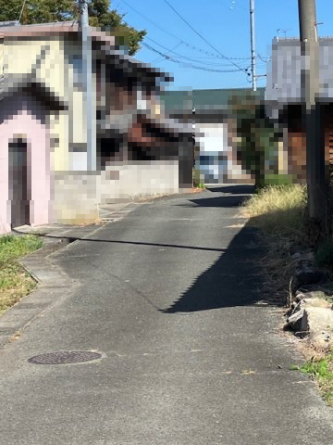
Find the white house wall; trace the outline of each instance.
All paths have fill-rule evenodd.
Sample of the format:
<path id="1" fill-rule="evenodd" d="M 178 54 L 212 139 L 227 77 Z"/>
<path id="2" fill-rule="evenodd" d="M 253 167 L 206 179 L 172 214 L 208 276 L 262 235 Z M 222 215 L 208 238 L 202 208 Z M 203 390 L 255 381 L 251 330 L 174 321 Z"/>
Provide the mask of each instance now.
<path id="1" fill-rule="evenodd" d="M 196 140 L 200 145 L 200 150 L 207 152 L 219 152 L 226 151 L 228 146 L 227 137 L 227 124 L 222 123 L 220 124 L 199 124 L 195 124 L 196 136 Z"/>
<path id="2" fill-rule="evenodd" d="M 69 153 L 69 164 L 72 171 L 78 171 L 82 172 L 86 170 L 87 168 L 87 152 L 80 152 L 73 151 Z"/>
<path id="3" fill-rule="evenodd" d="M 211 156 L 212 162 L 208 165 L 202 165 L 197 159 L 196 167 L 200 172 L 200 176 L 203 182 L 211 182 L 207 175 L 214 175 L 215 179 L 219 178 L 223 172 L 221 162 L 218 162 L 217 156 L 223 153 L 227 154 L 228 148 L 228 129 L 226 123 L 220 123 L 216 124 L 208 123 L 196 123 L 195 128 L 196 142 L 200 150 L 200 156 Z"/>

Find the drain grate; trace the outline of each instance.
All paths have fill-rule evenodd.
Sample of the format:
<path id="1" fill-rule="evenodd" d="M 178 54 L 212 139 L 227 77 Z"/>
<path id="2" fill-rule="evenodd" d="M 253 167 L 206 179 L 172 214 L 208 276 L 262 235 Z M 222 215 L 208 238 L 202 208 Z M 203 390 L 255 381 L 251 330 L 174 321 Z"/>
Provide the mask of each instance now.
<path id="1" fill-rule="evenodd" d="M 29 358 L 28 362 L 35 364 L 48 365 L 54 365 L 69 364 L 89 362 L 95 360 L 100 359 L 103 355 L 97 352 L 85 351 L 62 351 L 58 352 L 46 353 Z"/>

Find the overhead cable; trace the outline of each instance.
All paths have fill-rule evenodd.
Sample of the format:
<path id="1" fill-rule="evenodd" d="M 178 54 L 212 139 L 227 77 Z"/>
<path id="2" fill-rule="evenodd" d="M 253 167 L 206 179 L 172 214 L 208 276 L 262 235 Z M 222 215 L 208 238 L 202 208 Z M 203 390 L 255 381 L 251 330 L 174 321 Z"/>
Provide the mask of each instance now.
<path id="1" fill-rule="evenodd" d="M 183 44 L 189 48 L 193 50 L 212 57 L 220 59 L 225 57 L 218 56 L 216 53 L 212 53 L 187 42 L 165 29 L 159 25 L 154 21 L 150 19 L 128 3 L 126 0 L 120 0 L 136 13 L 152 24 L 154 26 L 170 36 L 178 40 Z M 250 60 L 250 57 L 228 57 L 229 60 Z"/>
<path id="2" fill-rule="evenodd" d="M 177 63 L 189 68 L 199 70 L 211 72 L 224 73 L 228 73 L 244 71 L 247 72 L 249 68 L 245 69 L 239 69 L 239 68 L 232 70 L 223 70 L 208 68 L 197 66 L 177 59 L 154 48 L 146 43 L 141 44 L 146 48 L 158 54 L 167 60 Z"/>
<path id="3" fill-rule="evenodd" d="M 221 64 L 209 62 L 203 62 L 199 60 L 191 58 L 175 52 L 176 51 L 173 51 L 175 48 L 170 49 L 162 45 L 153 39 L 146 37 L 146 39 L 154 43 L 154 44 L 159 46 L 170 53 L 171 52 L 176 56 L 179 58 L 182 58 L 190 61 L 193 62 L 207 65 L 221 67 L 229 67 L 233 65 L 231 64 Z"/>
<path id="4" fill-rule="evenodd" d="M 226 56 L 224 55 L 214 46 L 204 37 L 180 14 L 169 2 L 168 0 L 163 0 L 175 13 L 190 29 L 194 32 L 209 46 L 223 58 L 223 59 L 230 60 L 230 62 L 240 70 L 246 72 L 244 73 L 248 74 L 245 70 L 245 69 L 241 67 Z"/>

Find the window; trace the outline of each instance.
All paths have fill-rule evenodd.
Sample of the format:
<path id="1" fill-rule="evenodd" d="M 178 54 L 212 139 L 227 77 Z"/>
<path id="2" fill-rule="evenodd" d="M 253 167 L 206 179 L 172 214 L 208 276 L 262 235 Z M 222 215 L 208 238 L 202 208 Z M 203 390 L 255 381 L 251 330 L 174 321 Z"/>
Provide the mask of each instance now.
<path id="1" fill-rule="evenodd" d="M 206 166 L 210 165 L 214 163 L 214 158 L 212 156 L 208 156 L 202 155 L 200 157 L 200 164 L 204 166 Z"/>
<path id="2" fill-rule="evenodd" d="M 145 111 L 148 109 L 148 105 L 145 93 L 143 90 L 143 87 L 140 83 L 137 88 L 137 106 L 138 110 L 141 110 Z"/>

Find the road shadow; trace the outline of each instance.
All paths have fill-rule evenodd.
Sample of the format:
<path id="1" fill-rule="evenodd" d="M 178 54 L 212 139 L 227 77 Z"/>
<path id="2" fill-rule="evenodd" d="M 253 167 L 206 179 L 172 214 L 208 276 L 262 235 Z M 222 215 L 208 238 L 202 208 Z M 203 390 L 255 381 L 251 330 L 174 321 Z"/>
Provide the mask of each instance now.
<path id="1" fill-rule="evenodd" d="M 208 186 L 206 187 L 209 191 L 217 193 L 224 193 L 236 195 L 249 195 L 254 193 L 254 186 L 252 185 L 225 185 L 221 186 L 215 186 L 217 187 L 212 186 Z"/>
<path id="2" fill-rule="evenodd" d="M 197 199 L 188 199 L 188 203 L 182 204 L 177 204 L 178 207 L 184 207 L 193 208 L 197 207 L 218 208 L 231 208 L 238 207 L 243 204 L 245 200 L 249 198 L 249 196 L 243 195 L 236 196 L 224 196 L 212 197 L 204 198 L 204 197 Z"/>
<path id="3" fill-rule="evenodd" d="M 33 234 L 41 238 L 48 238 L 66 242 L 70 244 L 76 241 L 80 241 L 98 243 L 122 244 L 127 245 L 140 246 L 163 247 L 173 248 L 177 249 L 194 250 L 198 251 L 219 252 L 225 252 L 226 249 L 208 247 L 202 246 L 203 247 L 197 246 L 185 245 L 162 243 L 155 243 L 136 241 L 119 240 L 98 238 L 90 238 L 70 236 L 59 235 L 41 234 Z M 13 232 L 22 235 L 26 235 L 26 233 L 13 229 Z M 38 250 L 30 254 L 31 255 L 38 252 Z"/>
<path id="4" fill-rule="evenodd" d="M 233 239 L 229 246 L 226 250 L 212 266 L 200 275 L 186 292 L 169 307 L 160 311 L 166 314 L 185 313 L 218 309 L 230 307 L 256 305 L 261 306 L 284 306 L 285 302 L 274 297 L 274 293 L 268 295 L 262 292 L 264 278 L 260 261 L 265 253 L 265 248 L 262 240 L 262 236 L 259 230 L 249 226 L 245 226 Z"/>
<path id="5" fill-rule="evenodd" d="M 273 287 L 269 293 L 264 285 L 264 277 L 267 272 L 263 269 L 267 263 L 267 244 L 263 234 L 258 227 L 274 227 L 277 221 L 287 221 L 297 216 L 297 212 L 301 215 L 304 210 L 302 204 L 301 206 L 283 210 L 279 210 L 251 218 L 245 227 L 235 236 L 226 250 L 213 265 L 201 274 L 187 291 L 168 308 L 162 310 L 163 313 L 170 314 L 186 312 L 193 312 L 238 306 L 261 305 L 266 306 L 285 307 L 287 301 L 289 277 L 287 276 L 283 285 L 285 289 L 283 295 Z M 316 235 L 312 233 L 307 238 L 309 243 Z M 276 269 L 276 274 L 281 276 L 283 271 Z M 281 281 L 284 277 L 278 276 L 276 280 Z M 287 249 L 284 254 L 290 254 Z M 237 197 L 242 200 L 244 196 Z M 266 263 L 262 260 L 265 258 Z"/>

